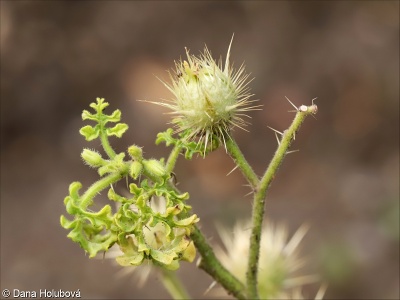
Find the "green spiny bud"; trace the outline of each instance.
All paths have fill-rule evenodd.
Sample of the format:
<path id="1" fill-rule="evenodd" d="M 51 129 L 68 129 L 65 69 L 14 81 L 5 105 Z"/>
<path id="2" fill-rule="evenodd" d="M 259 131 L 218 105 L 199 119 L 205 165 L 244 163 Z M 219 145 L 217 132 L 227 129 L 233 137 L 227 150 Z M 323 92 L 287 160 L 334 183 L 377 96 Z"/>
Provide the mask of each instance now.
<path id="1" fill-rule="evenodd" d="M 129 147 L 128 150 L 129 155 L 135 160 L 140 161 L 142 160 L 143 156 L 142 157 L 143 153 L 142 148 L 135 145 L 133 145 Z"/>
<path id="2" fill-rule="evenodd" d="M 162 178 L 162 177 L 166 176 L 167 173 L 165 168 L 160 162 L 160 161 L 153 159 L 149 159 L 151 160 L 143 160 L 143 163 L 142 161 L 145 170 L 150 176 L 158 178 Z"/>
<path id="3" fill-rule="evenodd" d="M 81 154 L 82 159 L 90 166 L 93 167 L 99 167 L 103 165 L 104 163 L 104 161 L 99 153 L 93 150 L 88 149 L 84 149 L 82 153 Z"/>
<path id="4" fill-rule="evenodd" d="M 132 178 L 136 180 L 140 175 L 142 173 L 143 167 L 142 163 L 141 163 L 138 161 L 133 161 L 130 167 L 130 173 L 129 173 Z"/>

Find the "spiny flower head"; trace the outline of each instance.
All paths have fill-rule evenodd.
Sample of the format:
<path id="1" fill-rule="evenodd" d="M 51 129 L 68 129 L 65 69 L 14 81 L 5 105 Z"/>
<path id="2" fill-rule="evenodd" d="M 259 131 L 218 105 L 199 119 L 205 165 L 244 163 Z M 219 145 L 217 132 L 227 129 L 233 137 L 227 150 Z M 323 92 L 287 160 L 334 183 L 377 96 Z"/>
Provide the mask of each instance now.
<path id="1" fill-rule="evenodd" d="M 317 281 L 317 276 L 309 275 L 300 275 L 296 273 L 303 267 L 306 261 L 298 256 L 298 246 L 307 231 L 307 226 L 301 226 L 289 241 L 287 229 L 283 226 L 275 226 L 268 221 L 262 232 L 260 250 L 259 270 L 258 274 L 259 294 L 260 298 L 267 299 L 289 299 L 291 294 L 296 292 L 300 289 L 302 285 L 311 283 Z M 216 252 L 223 265 L 237 277 L 240 281 L 245 282 L 245 276 L 247 268 L 247 259 L 249 252 L 249 242 L 251 231 L 251 227 L 250 222 L 246 223 L 242 222 L 236 224 L 233 230 L 233 234 L 225 228 L 219 228 L 219 233 L 227 251 L 217 247 Z"/>
<path id="2" fill-rule="evenodd" d="M 175 62 L 176 70 L 170 74 L 172 83 L 163 82 L 172 93 L 174 97 L 166 102 L 152 102 L 172 110 L 171 114 L 175 115 L 172 122 L 176 127 L 176 132 L 185 132 L 187 140 L 196 140 L 206 153 L 208 142 L 213 148 L 213 138 L 225 142 L 225 138 L 230 138 L 230 128 L 237 127 L 243 129 L 249 123 L 242 118 L 250 118 L 245 112 L 259 108 L 250 104 L 256 100 L 248 100 L 253 95 L 249 93 L 248 80 L 249 75 L 245 74 L 243 65 L 235 72 L 229 62 L 231 43 L 228 50 L 224 67 L 223 68 L 221 58 L 218 63 L 213 59 L 209 50 L 205 47 L 204 53 L 198 57 L 191 55 L 186 48 L 187 60 Z"/>

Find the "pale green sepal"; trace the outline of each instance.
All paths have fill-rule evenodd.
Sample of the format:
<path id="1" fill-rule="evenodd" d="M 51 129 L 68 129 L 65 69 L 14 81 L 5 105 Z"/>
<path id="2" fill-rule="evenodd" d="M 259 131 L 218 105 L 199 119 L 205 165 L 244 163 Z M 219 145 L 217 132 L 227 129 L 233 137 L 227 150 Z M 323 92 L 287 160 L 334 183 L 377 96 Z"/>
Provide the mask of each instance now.
<path id="1" fill-rule="evenodd" d="M 141 264 L 144 258 L 144 253 L 142 252 L 138 252 L 131 255 L 124 255 L 116 257 L 116 262 L 122 266 L 128 266 L 133 265 L 137 266 Z"/>
<path id="2" fill-rule="evenodd" d="M 120 248 L 123 253 L 124 253 L 122 256 L 116 257 L 116 260 L 121 266 L 139 265 L 141 264 L 144 258 L 144 253 L 142 252 L 138 252 L 133 240 L 132 237 L 130 237 L 126 238 L 124 234 L 120 234 L 119 236 Z"/>
<path id="3" fill-rule="evenodd" d="M 189 262 L 193 262 L 196 256 L 196 249 L 192 240 L 187 247 L 182 253 L 181 259 Z"/>
<path id="4" fill-rule="evenodd" d="M 179 269 L 179 262 L 178 260 L 174 260 L 168 265 L 160 265 L 164 268 L 171 271 L 177 271 L 175 270 Z"/>
<path id="5" fill-rule="evenodd" d="M 167 265 L 171 264 L 171 263 L 177 256 L 177 254 L 173 251 L 163 251 L 152 249 L 150 249 L 150 253 L 151 257 L 162 264 Z"/>
<path id="6" fill-rule="evenodd" d="M 198 215 L 194 214 L 193 215 L 187 218 L 180 220 L 178 220 L 174 221 L 175 225 L 182 227 L 185 227 L 193 224 L 199 221 L 200 219 L 196 216 Z"/>

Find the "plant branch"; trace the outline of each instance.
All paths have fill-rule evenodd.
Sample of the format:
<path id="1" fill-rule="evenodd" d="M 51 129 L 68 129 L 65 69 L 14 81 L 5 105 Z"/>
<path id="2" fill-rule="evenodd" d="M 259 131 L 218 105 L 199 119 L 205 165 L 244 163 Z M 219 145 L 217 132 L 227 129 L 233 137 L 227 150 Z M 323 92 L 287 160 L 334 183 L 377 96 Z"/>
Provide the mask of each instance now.
<path id="1" fill-rule="evenodd" d="M 112 159 L 116 156 L 116 155 L 115 151 L 112 148 L 109 142 L 107 134 L 105 129 L 103 127 L 100 132 L 100 137 L 102 146 L 104 150 L 111 160 Z"/>
<path id="2" fill-rule="evenodd" d="M 118 181 L 125 176 L 128 172 L 128 167 L 126 167 L 122 172 L 118 172 L 112 173 L 105 177 L 97 181 L 89 187 L 86 191 L 82 196 L 82 198 L 81 207 L 86 208 L 87 206 L 91 204 L 93 198 L 104 189 L 108 187 L 109 185 Z"/>
<path id="3" fill-rule="evenodd" d="M 172 172 L 175 166 L 177 160 L 179 156 L 181 149 L 180 147 L 176 146 L 175 145 L 171 152 L 168 158 L 166 165 L 166 170 L 168 174 Z"/>
<path id="4" fill-rule="evenodd" d="M 227 151 L 234 161 L 237 166 L 238 166 L 248 182 L 249 182 L 252 188 L 254 189 L 258 186 L 259 182 L 259 180 L 257 176 L 243 155 L 237 144 L 232 138 L 228 138 L 226 141 L 226 147 Z"/>
<path id="5" fill-rule="evenodd" d="M 264 214 L 266 193 L 269 187 L 291 144 L 294 139 L 296 133 L 305 119 L 307 115 L 316 113 L 318 108 L 314 104 L 310 106 L 300 106 L 292 123 L 288 129 L 282 134 L 282 138 L 276 151 L 272 159 L 261 180 L 254 196 L 253 210 L 252 215 L 252 231 L 250 239 L 250 245 L 248 267 L 246 276 L 247 284 L 247 296 L 251 299 L 258 299 L 257 279 L 260 244 L 262 225 Z"/>

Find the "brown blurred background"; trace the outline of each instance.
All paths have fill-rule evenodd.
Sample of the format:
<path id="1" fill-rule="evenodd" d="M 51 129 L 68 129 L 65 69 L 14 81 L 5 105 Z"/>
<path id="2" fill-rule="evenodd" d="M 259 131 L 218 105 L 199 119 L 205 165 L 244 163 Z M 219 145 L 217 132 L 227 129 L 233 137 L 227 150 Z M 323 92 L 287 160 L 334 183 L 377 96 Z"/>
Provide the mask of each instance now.
<path id="1" fill-rule="evenodd" d="M 215 58 L 224 57 L 233 33 L 232 60 L 238 68 L 243 61 L 254 79 L 251 90 L 264 106 L 263 111 L 253 112 L 250 133 L 236 130 L 233 135 L 257 173 L 261 175 L 277 146 L 274 134 L 267 126 L 283 131 L 294 116 L 285 95 L 297 105 L 310 103 L 311 98 L 318 97 L 319 112 L 316 119 L 308 118 L 296 138 L 293 148 L 301 150 L 287 157 L 269 192 L 266 213 L 271 221 L 287 223 L 292 233 L 305 221 L 313 226 L 303 242 L 302 253 L 309 258 L 308 272 L 319 272 L 329 283 L 326 299 L 399 299 L 399 1 L 375 1 L 227 2 L 58 1 L 1 1 L 1 288 L 28 290 L 51 289 L 80 290 L 83 298 L 169 298 L 157 276 L 153 275 L 143 288 L 138 289 L 135 276 L 117 276 L 120 269 L 109 260 L 88 259 L 78 245 L 66 238 L 67 232 L 59 226 L 59 216 L 65 213 L 63 200 L 72 181 L 81 181 L 86 187 L 97 178 L 96 172 L 82 164 L 80 153 L 83 147 L 99 148 L 98 141 L 88 144 L 77 131 L 84 125 L 79 116 L 96 97 L 103 97 L 111 103 L 109 112 L 120 107 L 124 121 L 131 127 L 122 139 L 112 139 L 113 146 L 120 152 L 133 143 L 144 146 L 145 156 L 158 158 L 168 155 L 169 148 L 154 145 L 156 133 L 165 130 L 169 118 L 164 109 L 136 100 L 145 99 L 156 101 L 171 96 L 155 76 L 168 80 L 167 70 L 173 67 L 174 61 L 185 55 L 184 46 L 196 55 L 207 45 Z M 250 191 L 239 171 L 226 176 L 234 165 L 221 148 L 205 159 L 179 160 L 176 170 L 181 189 L 191 193 L 191 203 L 201 219 L 201 227 L 213 243 L 219 243 L 214 224 L 218 222 L 230 226 L 236 219 L 249 218 L 251 209 L 251 196 L 243 197 Z M 183 263 L 179 272 L 194 298 L 212 298 L 202 294 L 213 280 L 193 265 Z M 305 294 L 313 298 L 318 285 L 305 288 Z"/>

